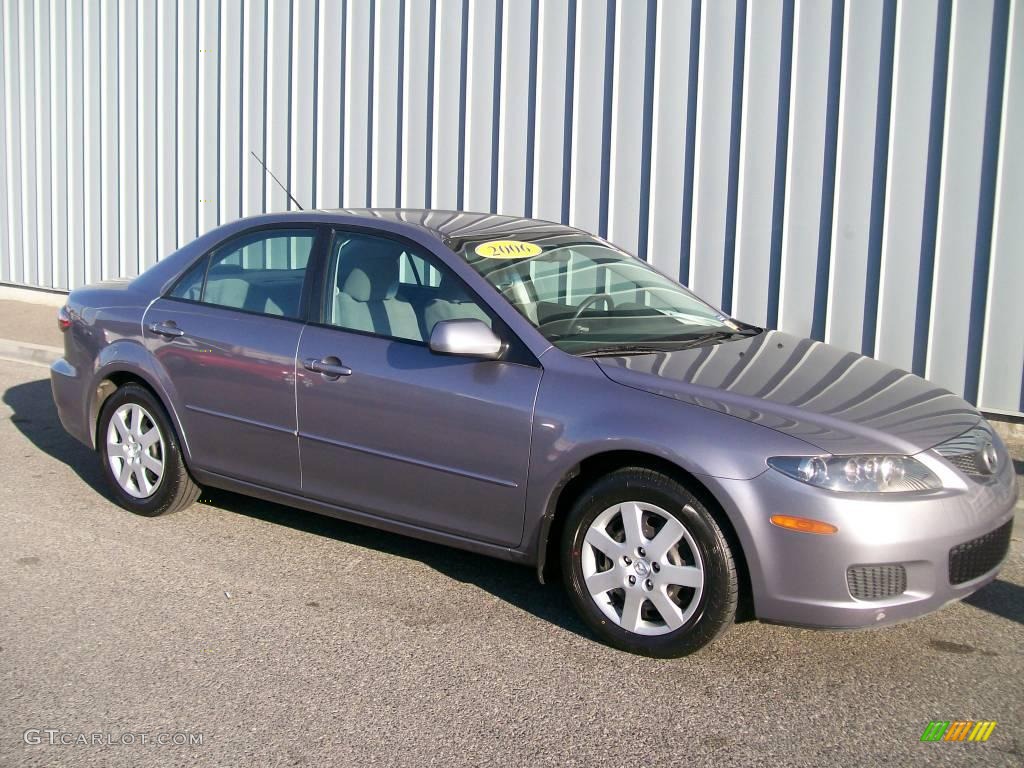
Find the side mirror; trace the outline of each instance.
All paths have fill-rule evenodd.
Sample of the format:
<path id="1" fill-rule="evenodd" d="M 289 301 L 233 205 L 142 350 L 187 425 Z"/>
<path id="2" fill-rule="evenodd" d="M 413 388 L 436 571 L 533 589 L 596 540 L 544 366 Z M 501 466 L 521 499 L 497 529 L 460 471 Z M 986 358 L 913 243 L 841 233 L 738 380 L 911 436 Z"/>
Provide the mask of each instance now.
<path id="1" fill-rule="evenodd" d="M 473 318 L 438 321 L 431 332 L 429 343 L 430 351 L 441 354 L 476 357 L 496 360 L 502 354 L 504 345 L 501 339 L 483 321 Z"/>

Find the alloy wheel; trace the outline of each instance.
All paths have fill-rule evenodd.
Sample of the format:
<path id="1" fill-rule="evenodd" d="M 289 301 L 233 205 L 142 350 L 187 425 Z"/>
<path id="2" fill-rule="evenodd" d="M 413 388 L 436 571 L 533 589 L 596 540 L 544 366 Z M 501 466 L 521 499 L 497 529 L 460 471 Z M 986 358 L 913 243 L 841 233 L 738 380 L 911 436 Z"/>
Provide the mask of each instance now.
<path id="1" fill-rule="evenodd" d="M 118 407 L 110 419 L 106 437 L 106 452 L 109 465 L 119 487 L 133 498 L 143 499 L 152 496 L 159 486 L 164 475 L 165 461 L 165 444 L 159 426 L 151 414 L 141 404 L 128 402 Z"/>
<path id="2" fill-rule="evenodd" d="M 626 501 L 608 508 L 595 517 L 587 531 L 581 551 L 581 566 L 587 590 L 603 614 L 622 629 L 641 635 L 662 635 L 682 627 L 696 612 L 704 590 L 705 568 L 693 536 L 682 522 L 662 508 L 646 502 Z"/>

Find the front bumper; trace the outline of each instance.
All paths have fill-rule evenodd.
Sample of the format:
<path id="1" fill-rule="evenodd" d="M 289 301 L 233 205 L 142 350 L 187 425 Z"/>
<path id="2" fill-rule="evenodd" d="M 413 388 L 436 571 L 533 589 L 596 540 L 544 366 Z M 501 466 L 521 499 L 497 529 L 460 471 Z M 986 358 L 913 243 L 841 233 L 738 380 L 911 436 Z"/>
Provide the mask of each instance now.
<path id="1" fill-rule="evenodd" d="M 750 481 L 716 480 L 746 555 L 757 618 L 768 622 L 822 628 L 855 628 L 885 625 L 912 619 L 967 596 L 996 578 L 1001 562 L 961 583 L 950 583 L 950 550 L 1012 524 L 1017 488 L 1012 462 L 1005 460 L 999 473 L 983 483 L 958 476 L 963 488 L 939 491 L 918 497 L 834 493 L 808 486 L 771 470 Z M 860 566 L 902 566 L 902 592 L 875 599 L 855 599 L 847 575 L 848 569 Z M 772 514 L 787 514 L 819 520 L 838 526 L 839 532 L 832 535 L 799 533 L 774 526 L 768 520 Z"/>

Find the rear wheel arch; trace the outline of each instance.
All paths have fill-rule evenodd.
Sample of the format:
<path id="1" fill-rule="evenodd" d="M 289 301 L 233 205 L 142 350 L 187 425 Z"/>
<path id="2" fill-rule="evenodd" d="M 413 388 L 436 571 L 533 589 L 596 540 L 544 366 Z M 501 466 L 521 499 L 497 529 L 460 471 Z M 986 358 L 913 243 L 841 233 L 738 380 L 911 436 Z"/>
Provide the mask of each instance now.
<path id="1" fill-rule="evenodd" d="M 735 559 L 740 592 L 737 622 L 754 618 L 752 591 L 745 553 L 732 521 L 719 501 L 699 478 L 676 464 L 656 455 L 640 451 L 618 450 L 595 454 L 581 461 L 566 472 L 550 497 L 542 522 L 537 547 L 537 570 L 539 581 L 546 583 L 555 576 L 554 570 L 559 564 L 559 546 L 565 521 L 576 499 L 590 486 L 600 478 L 616 470 L 632 467 L 655 471 L 680 483 L 696 496 L 712 515 L 724 534 Z"/>
<path id="2" fill-rule="evenodd" d="M 179 440 L 186 463 L 190 458 L 187 441 L 176 414 L 158 388 L 143 374 L 135 370 L 119 369 L 105 372 L 93 391 L 89 408 L 90 430 L 94 448 L 100 445 L 99 426 L 99 416 L 106 401 L 114 392 L 128 384 L 135 384 L 148 390 L 163 407 Z"/>
<path id="3" fill-rule="evenodd" d="M 160 397 L 139 377 L 118 377 L 119 387 L 112 381 L 98 390 L 109 391 L 101 406 L 97 427 L 97 453 L 100 458 L 102 471 L 108 483 L 112 500 L 133 513 L 144 516 L 153 516 L 184 509 L 196 501 L 201 491 L 185 463 L 177 431 Z"/>

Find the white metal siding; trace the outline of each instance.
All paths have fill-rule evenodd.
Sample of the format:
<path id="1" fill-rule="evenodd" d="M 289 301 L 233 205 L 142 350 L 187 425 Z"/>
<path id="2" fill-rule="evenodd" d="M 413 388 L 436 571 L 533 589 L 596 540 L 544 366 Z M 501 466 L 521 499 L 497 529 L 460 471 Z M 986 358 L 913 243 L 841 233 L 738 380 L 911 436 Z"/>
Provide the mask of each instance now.
<path id="1" fill-rule="evenodd" d="M 741 318 L 828 341 L 914 370 L 992 410 L 1024 411 L 1024 17 L 1018 0 L 372 0 L 0 0 L 0 282 L 66 289 L 99 279 L 137 273 L 206 229 L 239 216 L 290 206 L 249 154 L 258 153 L 308 207 L 395 206 L 479 209 L 568 221 L 632 249 Z"/>

